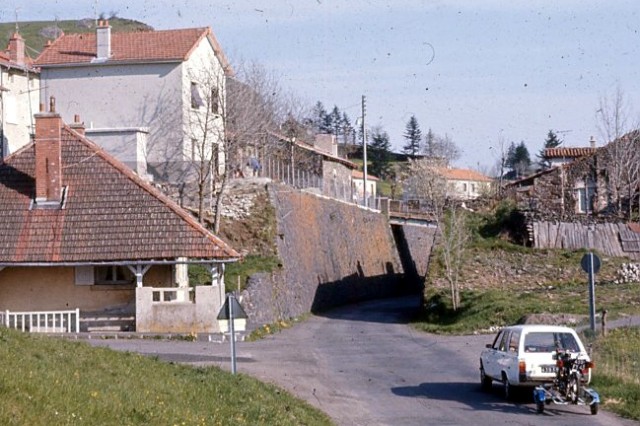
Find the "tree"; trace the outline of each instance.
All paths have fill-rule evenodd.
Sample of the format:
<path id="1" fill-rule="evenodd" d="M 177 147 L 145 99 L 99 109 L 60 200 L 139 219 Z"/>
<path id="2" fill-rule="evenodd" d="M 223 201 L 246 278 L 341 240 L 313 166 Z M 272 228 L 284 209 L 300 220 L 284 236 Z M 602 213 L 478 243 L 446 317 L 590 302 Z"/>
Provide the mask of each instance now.
<path id="1" fill-rule="evenodd" d="M 330 133 L 336 136 L 336 140 L 341 135 L 342 131 L 342 116 L 338 107 L 334 105 L 334 106 L 331 112 L 328 116 L 327 125 L 330 129 Z"/>
<path id="2" fill-rule="evenodd" d="M 319 100 L 314 107 L 312 111 L 311 118 L 310 120 L 315 130 L 319 133 L 330 133 L 331 129 L 330 122 L 331 119 L 329 115 L 323 105 Z"/>
<path id="3" fill-rule="evenodd" d="M 548 149 L 555 148 L 561 145 L 563 142 L 556 134 L 553 130 L 549 130 L 546 140 L 544 141 L 544 145 L 542 149 L 539 153 L 538 156 L 540 164 L 543 169 L 547 169 L 551 167 L 551 165 L 549 161 L 545 159 L 545 150 Z"/>
<path id="4" fill-rule="evenodd" d="M 355 144 L 356 132 L 354 128 L 351 124 L 351 122 L 346 112 L 343 112 L 341 121 L 342 125 L 342 130 L 343 140 L 344 144 Z"/>
<path id="5" fill-rule="evenodd" d="M 223 205 L 229 177 L 244 165 L 247 156 L 252 155 L 257 162 L 257 149 L 269 150 L 266 136 L 269 130 L 277 129 L 289 118 L 295 121 L 299 113 L 295 99 L 280 89 L 276 79 L 261 66 L 255 63 L 239 65 L 236 69 L 238 73 L 235 77 L 226 75 L 219 70 L 202 71 L 208 67 L 196 67 L 191 73 L 193 107 L 190 112 L 191 127 L 189 131 L 192 144 L 192 159 L 196 185 L 198 217 L 202 223 L 205 216 L 205 199 L 209 199 L 208 209 L 214 216 L 214 232 L 219 232 Z M 197 90 L 197 97 L 193 91 L 194 85 Z"/>
<path id="6" fill-rule="evenodd" d="M 389 165 L 391 157 L 390 154 L 390 143 L 388 134 L 380 127 L 374 127 L 371 132 L 371 143 L 369 146 L 368 159 L 371 163 L 369 170 L 372 174 L 378 177 L 385 177 L 389 171 Z"/>
<path id="7" fill-rule="evenodd" d="M 531 161 L 528 149 L 522 140 L 517 146 L 513 141 L 508 149 L 506 161 L 506 166 L 511 169 L 516 177 L 520 177 L 526 175 L 531 165 Z"/>
<path id="8" fill-rule="evenodd" d="M 629 220 L 633 215 L 633 199 L 640 183 L 640 155 L 638 151 L 639 137 L 637 132 L 629 133 L 630 128 L 628 120 L 630 105 L 619 86 L 612 95 L 602 97 L 599 104 L 599 108 L 596 112 L 599 130 L 606 141 L 609 142 L 603 154 L 606 159 L 607 189 L 615 204 L 615 211 L 622 216 L 623 208 L 623 199 L 627 197 L 628 205 L 626 215 Z M 640 205 L 640 194 L 638 201 Z"/>
<path id="9" fill-rule="evenodd" d="M 461 152 L 460 150 L 447 134 L 443 137 L 436 134 L 430 129 L 425 137 L 425 143 L 424 152 L 426 156 L 432 160 L 436 160 L 445 165 L 450 163 L 460 158 Z"/>
<path id="10" fill-rule="evenodd" d="M 427 202 L 437 221 L 437 231 L 433 236 L 439 235 L 441 249 L 440 254 L 442 262 L 445 267 L 445 275 L 450 287 L 450 294 L 453 309 L 457 310 L 460 306 L 459 277 L 464 258 L 464 253 L 470 239 L 469 229 L 466 225 L 466 217 L 464 211 L 452 205 L 448 205 L 447 198 L 447 181 L 439 172 L 438 162 L 427 158 L 414 160 L 409 160 L 408 177 L 405 183 L 405 191 L 421 200 Z"/>
<path id="11" fill-rule="evenodd" d="M 443 218 L 444 223 L 442 227 L 441 248 L 442 248 L 441 255 L 443 263 L 445 267 L 445 276 L 449 285 L 453 311 L 457 311 L 460 307 L 461 301 L 459 288 L 460 274 L 464 261 L 464 255 L 470 239 L 470 235 L 467 224 L 467 213 L 461 208 L 452 205 L 446 212 Z"/>
<path id="12" fill-rule="evenodd" d="M 420 146 L 422 138 L 422 134 L 416 117 L 413 114 L 406 125 L 406 129 L 403 135 L 406 140 L 406 143 L 403 148 L 403 152 L 414 157 L 420 150 Z"/>

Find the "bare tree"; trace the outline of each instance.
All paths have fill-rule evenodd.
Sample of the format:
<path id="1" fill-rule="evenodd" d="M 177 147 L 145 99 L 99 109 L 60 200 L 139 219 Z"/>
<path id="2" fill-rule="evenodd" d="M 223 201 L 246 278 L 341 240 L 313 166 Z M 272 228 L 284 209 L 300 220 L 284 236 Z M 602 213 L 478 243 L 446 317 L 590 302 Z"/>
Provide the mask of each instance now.
<path id="1" fill-rule="evenodd" d="M 622 90 L 618 86 L 614 93 L 608 97 L 604 96 L 600 99 L 599 108 L 596 112 L 600 132 L 603 138 L 609 143 L 604 150 L 603 155 L 606 160 L 606 165 L 608 190 L 615 203 L 615 209 L 618 215 L 623 215 L 623 199 L 627 197 L 628 203 L 626 215 L 628 219 L 632 219 L 633 197 L 638 190 L 639 178 L 639 165 L 640 155 L 638 151 L 638 132 L 629 132 L 633 126 L 629 126 L 629 115 L 631 107 Z"/>
<path id="2" fill-rule="evenodd" d="M 444 226 L 441 227 L 442 235 L 441 242 L 442 254 L 442 258 L 445 268 L 445 275 L 449 286 L 453 311 L 458 311 L 461 302 L 459 284 L 461 271 L 464 259 L 464 254 L 470 238 L 469 232 L 467 226 L 467 214 L 463 209 L 453 206 L 446 211 L 443 218 Z"/>
<path id="3" fill-rule="evenodd" d="M 437 221 L 437 231 L 435 235 L 441 236 L 440 243 L 442 260 L 445 267 L 445 275 L 449 286 L 453 310 L 457 310 L 460 306 L 459 278 L 462 265 L 464 252 L 470 237 L 466 222 L 465 213 L 453 205 L 449 205 L 447 198 L 447 181 L 438 171 L 438 162 L 427 159 L 410 160 L 408 177 L 405 183 L 405 191 L 414 196 L 427 201 L 432 209 Z"/>
<path id="4" fill-rule="evenodd" d="M 434 159 L 438 159 L 446 164 L 448 164 L 460 158 L 461 154 L 461 150 L 446 133 L 444 136 L 436 135 L 430 128 L 425 137 L 424 154 L 429 158 Z"/>
<path id="5" fill-rule="evenodd" d="M 259 160 L 266 151 L 270 155 L 287 155 L 288 151 L 282 147 L 281 141 L 269 135 L 280 132 L 283 122 L 302 116 L 306 113 L 294 97 L 281 89 L 276 78 L 255 62 L 236 66 L 236 76 L 227 75 L 207 67 L 202 67 L 190 75 L 192 83 L 192 107 L 190 135 L 192 142 L 192 157 L 197 191 L 198 214 L 202 222 L 207 208 L 212 213 L 214 232 L 219 232 L 224 201 L 229 177 L 243 175 L 246 164 L 256 168 L 261 167 Z"/>

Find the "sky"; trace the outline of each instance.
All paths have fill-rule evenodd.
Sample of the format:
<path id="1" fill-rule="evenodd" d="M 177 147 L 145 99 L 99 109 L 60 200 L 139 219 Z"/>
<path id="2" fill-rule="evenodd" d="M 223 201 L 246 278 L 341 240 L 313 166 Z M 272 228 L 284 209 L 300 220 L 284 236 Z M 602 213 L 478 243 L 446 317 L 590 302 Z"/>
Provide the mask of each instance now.
<path id="1" fill-rule="evenodd" d="M 606 142 L 596 113 L 602 99 L 612 100 L 617 89 L 624 95 L 630 124 L 639 123 L 636 106 L 640 104 L 640 3 L 636 0 L 358 0 L 108 0 L 4 0 L 0 6 L 0 22 L 21 21 L 93 18 L 98 13 L 143 21 L 158 30 L 210 26 L 231 63 L 256 62 L 278 78 L 279 84 L 311 107 L 320 100 L 328 111 L 335 105 L 350 116 L 352 123 L 361 115 L 361 96 L 366 96 L 366 124 L 387 130 L 394 151 L 400 151 L 406 142 L 403 136 L 409 118 L 414 114 L 424 135 L 429 128 L 438 135 L 448 135 L 463 153 L 454 165 L 489 172 L 511 142 L 525 142 L 533 160 L 542 148 L 549 130 L 554 130 L 567 146 L 587 146 L 592 135 L 600 146 Z"/>

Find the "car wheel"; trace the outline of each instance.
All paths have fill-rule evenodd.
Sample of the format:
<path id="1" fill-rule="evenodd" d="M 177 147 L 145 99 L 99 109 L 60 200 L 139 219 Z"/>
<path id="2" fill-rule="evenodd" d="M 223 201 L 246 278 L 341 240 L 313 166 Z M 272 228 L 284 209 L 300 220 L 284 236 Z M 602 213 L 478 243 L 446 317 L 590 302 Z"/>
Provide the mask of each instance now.
<path id="1" fill-rule="evenodd" d="M 510 400 L 511 398 L 511 394 L 512 392 L 510 384 L 508 379 L 506 373 L 502 373 L 502 381 L 503 395 L 506 400 Z"/>
<path id="2" fill-rule="evenodd" d="M 492 379 L 486 375 L 485 371 L 481 362 L 480 369 L 480 375 L 481 389 L 486 392 L 490 391 L 492 387 Z"/>

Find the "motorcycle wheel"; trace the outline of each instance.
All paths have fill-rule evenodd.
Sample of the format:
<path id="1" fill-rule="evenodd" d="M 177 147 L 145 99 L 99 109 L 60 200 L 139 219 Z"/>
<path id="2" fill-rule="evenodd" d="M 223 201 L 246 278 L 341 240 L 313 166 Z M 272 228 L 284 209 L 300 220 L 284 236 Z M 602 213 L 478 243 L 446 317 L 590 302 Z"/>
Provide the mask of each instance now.
<path id="1" fill-rule="evenodd" d="M 580 396 L 582 392 L 581 386 L 581 382 L 580 378 L 578 374 L 572 374 L 569 380 L 567 392 L 568 399 L 574 404 L 577 404 Z"/>
<path id="2" fill-rule="evenodd" d="M 596 415 L 598 412 L 599 405 L 598 403 L 594 403 L 590 405 L 590 410 L 592 415 Z"/>

